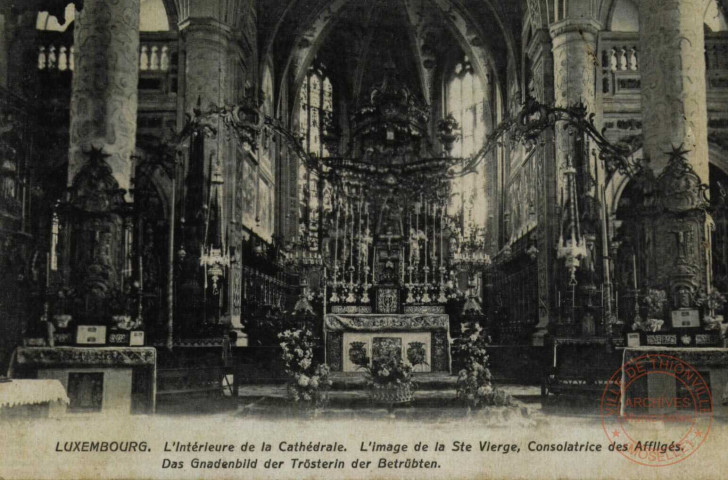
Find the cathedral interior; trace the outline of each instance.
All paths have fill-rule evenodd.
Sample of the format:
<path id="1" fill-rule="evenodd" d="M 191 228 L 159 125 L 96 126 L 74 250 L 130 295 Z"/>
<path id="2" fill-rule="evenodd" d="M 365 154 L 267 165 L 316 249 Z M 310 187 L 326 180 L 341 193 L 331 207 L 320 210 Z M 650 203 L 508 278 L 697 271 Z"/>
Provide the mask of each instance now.
<path id="1" fill-rule="evenodd" d="M 280 381 L 284 374 L 276 362 L 280 331 L 303 324 L 319 337 L 314 353 L 335 372 L 354 373 L 359 352 L 371 356 L 391 346 L 426 359 L 416 371 L 448 375 L 456 371 L 449 344 L 468 325 L 478 324 L 489 336 L 490 363 L 496 378 L 553 389 L 582 388 L 609 370 L 625 346 L 725 347 L 724 306 L 728 277 L 728 0 L 181 0 L 5 0 L 0 11 L 0 370 L 37 371 L 40 364 L 114 363 L 104 352 L 116 348 L 135 366 L 147 364 L 143 356 L 130 360 L 134 348 L 151 349 L 156 357 L 156 392 L 202 389 L 231 377 L 236 384 Z M 132 397 L 143 391 L 133 375 Z"/>

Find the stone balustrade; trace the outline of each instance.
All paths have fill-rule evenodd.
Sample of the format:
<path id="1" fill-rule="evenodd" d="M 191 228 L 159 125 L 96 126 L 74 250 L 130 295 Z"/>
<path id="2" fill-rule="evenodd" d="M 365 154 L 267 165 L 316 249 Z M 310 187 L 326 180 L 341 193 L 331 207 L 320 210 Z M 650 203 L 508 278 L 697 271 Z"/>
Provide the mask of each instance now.
<path id="1" fill-rule="evenodd" d="M 75 49 L 73 45 L 62 45 L 50 44 L 48 45 L 40 45 L 38 48 L 37 69 L 43 71 L 73 71 L 74 67 L 74 63 Z"/>
<path id="2" fill-rule="evenodd" d="M 598 49 L 599 65 L 598 88 L 605 97 L 639 95 L 641 87 L 639 41 L 637 33 L 608 32 L 601 32 Z M 705 42 L 705 54 L 708 77 L 707 90 L 721 90 L 728 89 L 728 32 L 706 33 Z"/>
<path id="3" fill-rule="evenodd" d="M 139 51 L 139 68 L 141 76 L 146 72 L 168 72 L 176 62 L 176 42 L 162 41 L 148 42 L 142 41 Z M 37 59 L 37 70 L 42 71 L 74 71 L 75 46 L 58 43 L 49 43 L 38 46 Z"/>

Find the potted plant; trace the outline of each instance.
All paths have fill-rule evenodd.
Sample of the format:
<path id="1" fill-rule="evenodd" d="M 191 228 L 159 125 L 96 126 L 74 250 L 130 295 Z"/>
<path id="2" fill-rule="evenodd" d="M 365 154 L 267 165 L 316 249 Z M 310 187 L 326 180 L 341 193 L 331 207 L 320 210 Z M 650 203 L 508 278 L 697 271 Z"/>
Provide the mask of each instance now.
<path id="1" fill-rule="evenodd" d="M 715 311 L 722 309 L 726 302 L 726 297 L 716 289 L 712 289 L 710 293 L 706 293 L 706 290 L 701 290 L 695 298 L 695 302 L 696 306 L 700 307 L 702 311 L 702 317 L 706 330 L 715 330 L 720 329 L 721 319 L 715 315 Z"/>
<path id="2" fill-rule="evenodd" d="M 288 398 L 297 405 L 306 408 L 321 408 L 328 402 L 328 391 L 333 382 L 329 377 L 330 370 L 327 364 L 317 364 L 313 358 L 313 349 L 316 344 L 316 339 L 310 330 L 304 328 L 285 330 L 278 335 L 282 352 L 282 358 L 285 371 L 289 375 L 289 380 L 287 388 Z"/>

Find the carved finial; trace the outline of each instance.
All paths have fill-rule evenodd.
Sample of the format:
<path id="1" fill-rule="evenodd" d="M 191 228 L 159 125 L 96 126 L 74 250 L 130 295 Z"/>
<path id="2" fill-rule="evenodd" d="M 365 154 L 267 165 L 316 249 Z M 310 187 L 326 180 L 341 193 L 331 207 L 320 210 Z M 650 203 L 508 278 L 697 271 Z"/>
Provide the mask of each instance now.
<path id="1" fill-rule="evenodd" d="M 91 145 L 90 149 L 83 151 L 83 154 L 87 156 L 90 163 L 102 163 L 106 161 L 104 160 L 112 155 L 104 152 L 103 147 L 99 148 L 93 145 Z"/>
<path id="2" fill-rule="evenodd" d="M 672 150 L 668 152 L 663 152 L 670 157 L 670 161 L 681 160 L 686 160 L 686 154 L 690 152 L 690 150 L 685 148 L 683 142 L 678 146 L 672 145 Z"/>

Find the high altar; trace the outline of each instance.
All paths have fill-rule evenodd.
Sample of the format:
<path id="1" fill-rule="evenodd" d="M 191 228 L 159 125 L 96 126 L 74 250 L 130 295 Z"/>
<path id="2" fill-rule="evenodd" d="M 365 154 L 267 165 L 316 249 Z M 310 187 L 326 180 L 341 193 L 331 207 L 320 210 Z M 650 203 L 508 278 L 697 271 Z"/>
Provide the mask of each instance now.
<path id="1" fill-rule="evenodd" d="M 299 173 L 307 201 L 302 203 L 299 212 L 299 236 L 287 248 L 288 260 L 302 272 L 303 292 L 295 308 L 296 313 L 313 313 L 311 288 L 315 289 L 323 305 L 326 360 L 334 371 L 355 372 L 364 358 L 371 362 L 386 352 L 396 351 L 420 372 L 450 372 L 450 315 L 445 311 L 454 308 L 465 314 L 481 314 L 481 270 L 491 261 L 485 251 L 485 232 L 473 213 L 465 207 L 465 190 L 452 194 L 453 179 L 465 173 L 461 170 L 453 176 L 455 160 L 448 156 L 437 158 L 428 134 L 428 112 L 397 79 L 391 68 L 382 83 L 375 88 L 353 116 L 349 150 L 339 157 L 327 159 L 328 169 L 302 169 Z M 455 120 L 449 119 L 438 125 L 440 144 L 448 153 L 457 137 Z"/>
<path id="2" fill-rule="evenodd" d="M 420 371 L 450 371 L 449 338 L 449 317 L 445 312 L 445 305 L 454 286 L 452 279 L 454 274 L 445 267 L 443 252 L 444 239 L 442 209 L 430 209 L 425 203 L 415 202 L 412 207 L 415 213 L 408 230 L 403 231 L 403 207 L 389 207 L 386 201 L 380 207 L 374 231 L 370 233 L 369 224 L 369 207 L 357 208 L 344 219 L 349 222 L 342 231 L 342 238 L 334 237 L 335 263 L 327 289 L 329 302 L 324 321 L 327 359 L 333 370 L 354 371 L 358 370 L 357 355 L 376 360 L 380 351 L 391 348 L 401 350 L 402 357 L 414 364 L 418 363 L 415 359 L 424 357 L 424 363 L 415 368 Z M 356 232 L 358 222 L 361 228 Z"/>

